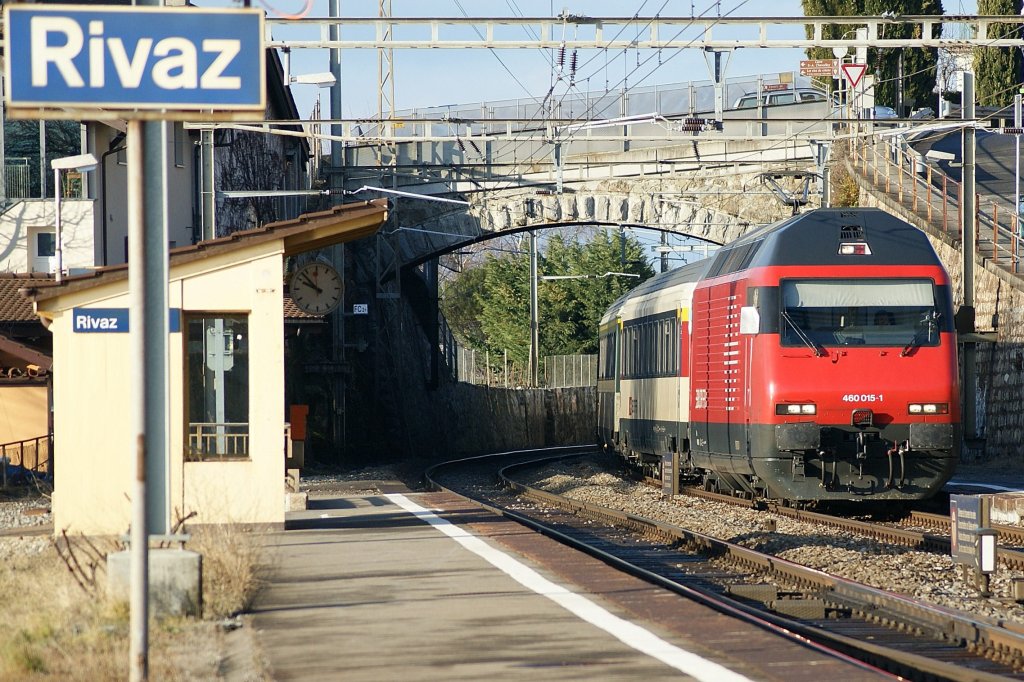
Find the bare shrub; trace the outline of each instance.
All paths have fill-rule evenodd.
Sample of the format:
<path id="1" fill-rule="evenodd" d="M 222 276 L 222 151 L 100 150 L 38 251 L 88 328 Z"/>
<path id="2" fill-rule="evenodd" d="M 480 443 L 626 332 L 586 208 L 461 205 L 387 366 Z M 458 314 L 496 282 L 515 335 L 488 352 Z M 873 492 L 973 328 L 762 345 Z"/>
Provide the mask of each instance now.
<path id="1" fill-rule="evenodd" d="M 242 524 L 195 525 L 189 529 L 192 535 L 188 548 L 203 555 L 203 611 L 205 619 L 221 619 L 248 610 L 258 592 L 265 583 L 265 578 L 270 567 L 266 559 L 264 537 L 262 533 Z"/>

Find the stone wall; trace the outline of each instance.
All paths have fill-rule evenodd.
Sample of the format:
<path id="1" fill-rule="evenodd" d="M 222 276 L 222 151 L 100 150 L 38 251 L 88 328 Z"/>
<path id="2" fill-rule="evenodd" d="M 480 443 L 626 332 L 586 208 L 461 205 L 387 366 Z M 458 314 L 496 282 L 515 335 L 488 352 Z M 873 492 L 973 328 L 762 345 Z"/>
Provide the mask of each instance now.
<path id="1" fill-rule="evenodd" d="M 437 433 L 436 426 L 444 424 L 445 437 L 434 443 L 438 453 L 458 456 L 546 446 L 586 444 L 596 442 L 596 388 L 522 389 L 491 388 L 463 383 L 449 383 L 444 386 L 431 402 L 432 424 L 431 434 Z"/>
<path id="2" fill-rule="evenodd" d="M 977 374 L 976 405 L 978 434 L 983 440 L 976 449 L 965 451 L 965 460 L 1004 457 L 1018 459 L 1024 452 L 1024 411 L 1021 406 L 1024 394 L 1024 287 L 1018 279 L 991 264 L 985 259 L 977 259 L 975 265 L 975 293 L 976 327 L 979 332 L 996 332 L 997 342 L 977 344 Z M 954 297 L 954 309 L 958 309 L 963 299 L 962 255 L 958 244 L 950 236 L 934 230 L 925 219 L 904 208 L 891 196 L 870 191 L 862 181 L 860 194 L 862 205 L 883 208 L 922 229 L 928 236 L 951 278 Z"/>

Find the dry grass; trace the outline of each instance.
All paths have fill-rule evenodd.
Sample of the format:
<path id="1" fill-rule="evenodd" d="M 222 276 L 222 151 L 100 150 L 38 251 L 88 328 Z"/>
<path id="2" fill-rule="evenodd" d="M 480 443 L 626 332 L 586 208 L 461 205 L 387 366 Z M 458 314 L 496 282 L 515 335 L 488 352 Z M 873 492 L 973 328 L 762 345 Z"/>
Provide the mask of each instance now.
<path id="1" fill-rule="evenodd" d="M 127 679 L 128 666 L 129 613 L 127 604 L 105 596 L 105 573 L 101 571 L 83 587 L 82 575 L 71 571 L 53 546 L 31 538 L 3 542 L 24 543 L 22 547 L 10 547 L 9 557 L 0 562 L 0 594 L 5 632 L 0 641 L 0 681 L 58 680 L 76 682 Z M 176 618 L 151 619 L 149 633 L 149 678 L 164 681 L 222 679 L 226 633 L 217 621 L 246 609 L 259 590 L 265 569 L 260 535 L 231 528 L 202 529 L 187 548 L 204 554 L 203 596 L 205 603 L 203 620 Z M 267 680 L 261 660 L 245 661 L 245 680 Z M 116 550 L 114 542 L 96 543 L 104 552 Z"/>

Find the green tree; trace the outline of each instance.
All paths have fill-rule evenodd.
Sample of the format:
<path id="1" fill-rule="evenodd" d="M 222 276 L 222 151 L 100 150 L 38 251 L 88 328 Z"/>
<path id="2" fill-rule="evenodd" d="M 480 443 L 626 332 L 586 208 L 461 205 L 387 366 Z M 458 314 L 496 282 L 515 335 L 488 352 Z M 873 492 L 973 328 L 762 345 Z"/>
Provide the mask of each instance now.
<path id="1" fill-rule="evenodd" d="M 581 242 L 564 234 L 556 234 L 548 239 L 539 257 L 538 270 L 540 275 L 580 276 L 573 279 L 542 280 L 537 284 L 540 354 L 596 353 L 598 323 L 605 309 L 618 297 L 655 273 L 644 257 L 643 245 L 634 237 L 625 234 L 625 245 L 619 242 L 620 237 L 600 231 L 591 241 Z M 442 311 L 456 335 L 471 345 L 497 353 L 507 350 L 511 359 L 523 363 L 528 362 L 530 337 L 530 306 L 529 257 L 525 252 L 488 257 L 482 264 L 461 273 L 442 289 Z M 607 272 L 629 272 L 640 277 L 600 276 Z"/>
<path id="2" fill-rule="evenodd" d="M 440 307 L 446 321 L 462 342 L 470 347 L 483 348 L 486 344 L 486 338 L 483 332 L 480 320 L 480 299 L 484 294 L 486 267 L 469 267 L 442 285 Z"/>
<path id="3" fill-rule="evenodd" d="M 984 106 L 1003 106 L 1011 103 L 1019 85 L 1019 77 L 1022 62 L 1019 50 L 1012 48 L 981 47 L 974 50 L 974 64 L 977 103 Z M 1021 0 L 978 0 L 978 15 L 1019 15 L 1021 7 Z M 1018 34 L 1018 24 L 990 24 L 988 30 L 988 39 Z"/>
<path id="4" fill-rule="evenodd" d="M 868 64 L 875 76 L 875 102 L 896 105 L 900 100 L 906 108 L 921 107 L 931 100 L 936 80 L 937 50 L 933 48 L 919 48 L 909 49 L 869 48 L 868 53 Z M 805 16 L 877 16 L 887 12 L 902 15 L 941 15 L 943 11 L 941 0 L 801 0 Z M 917 24 L 884 24 L 880 29 L 880 38 L 916 38 Z M 823 32 L 823 38 L 841 39 L 851 28 L 843 25 L 825 25 Z M 810 59 L 832 59 L 833 55 L 830 48 L 809 48 L 806 53 Z M 941 27 L 937 24 L 933 29 L 933 37 L 940 37 Z M 812 36 L 812 27 L 807 26 L 808 37 Z"/>

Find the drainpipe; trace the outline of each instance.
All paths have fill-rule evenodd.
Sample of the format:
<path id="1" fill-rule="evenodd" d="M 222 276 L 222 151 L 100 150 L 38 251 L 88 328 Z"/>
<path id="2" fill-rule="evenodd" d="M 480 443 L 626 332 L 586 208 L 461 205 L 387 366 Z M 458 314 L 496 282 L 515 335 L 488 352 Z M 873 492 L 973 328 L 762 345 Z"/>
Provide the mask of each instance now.
<path id="1" fill-rule="evenodd" d="M 102 266 L 108 266 L 108 232 L 107 223 L 108 217 L 107 194 L 107 174 L 105 164 L 107 157 L 124 149 L 125 149 L 125 142 L 123 137 L 114 147 L 105 152 L 101 155 L 100 166 L 101 202 L 102 211 L 101 230 L 102 258 Z"/>

